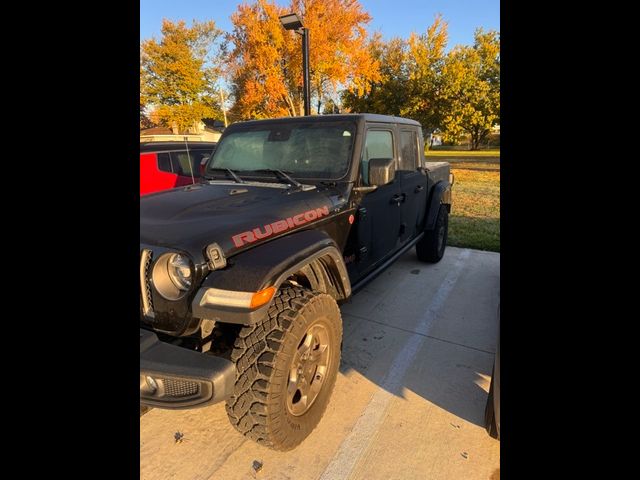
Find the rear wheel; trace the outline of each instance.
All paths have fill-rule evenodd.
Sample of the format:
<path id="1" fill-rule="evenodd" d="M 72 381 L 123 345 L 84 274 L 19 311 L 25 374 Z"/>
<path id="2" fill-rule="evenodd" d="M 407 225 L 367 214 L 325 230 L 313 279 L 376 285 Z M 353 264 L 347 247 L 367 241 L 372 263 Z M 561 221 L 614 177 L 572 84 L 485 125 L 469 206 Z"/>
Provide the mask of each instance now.
<path id="1" fill-rule="evenodd" d="M 226 407 L 229 419 L 237 430 L 260 444 L 276 450 L 290 450 L 302 442 L 318 424 L 327 406 L 336 380 L 340 359 L 342 335 L 342 323 L 339 309 L 336 302 L 331 296 L 297 287 L 286 287 L 279 291 L 266 317 L 255 325 L 243 327 L 235 343 L 232 358 L 237 367 L 237 377 L 234 394 L 227 402 Z"/>
<path id="2" fill-rule="evenodd" d="M 430 263 L 436 263 L 441 260 L 445 252 L 448 235 L 448 210 L 446 205 L 441 204 L 439 208 L 438 215 L 434 229 L 426 232 L 423 237 L 416 245 L 416 250 L 419 260 Z"/>

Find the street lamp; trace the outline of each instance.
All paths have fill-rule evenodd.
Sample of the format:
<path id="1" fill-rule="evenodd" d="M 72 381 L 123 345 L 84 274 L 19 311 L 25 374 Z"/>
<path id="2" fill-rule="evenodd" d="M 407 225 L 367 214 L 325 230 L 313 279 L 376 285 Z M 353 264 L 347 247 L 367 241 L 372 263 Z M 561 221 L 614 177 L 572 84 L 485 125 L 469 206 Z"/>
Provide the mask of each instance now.
<path id="1" fill-rule="evenodd" d="M 310 91 L 309 68 L 309 33 L 308 28 L 305 28 L 300 18 L 294 13 L 292 13 L 278 17 L 282 25 L 286 30 L 292 30 L 301 35 L 302 37 L 303 72 L 303 88 L 304 110 L 304 115 L 310 115 Z"/>

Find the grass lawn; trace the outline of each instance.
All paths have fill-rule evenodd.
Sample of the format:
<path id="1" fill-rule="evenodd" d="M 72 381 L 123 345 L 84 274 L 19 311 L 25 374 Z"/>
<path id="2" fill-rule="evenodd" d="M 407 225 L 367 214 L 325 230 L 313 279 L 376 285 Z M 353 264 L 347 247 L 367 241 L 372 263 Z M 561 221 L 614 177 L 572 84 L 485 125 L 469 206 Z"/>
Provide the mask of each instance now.
<path id="1" fill-rule="evenodd" d="M 452 190 L 453 202 L 450 218 L 448 245 L 489 251 L 500 252 L 500 178 L 499 163 L 497 168 L 474 170 L 469 169 L 471 164 L 465 163 L 463 168 L 456 168 L 456 164 L 452 164 L 452 171 L 455 176 L 455 183 Z M 496 163 L 490 166 L 495 167 Z"/>
<path id="2" fill-rule="evenodd" d="M 475 161 L 471 161 L 459 162 L 447 160 L 451 165 L 451 169 L 470 170 L 476 170 L 495 171 L 500 172 L 500 162 Z"/>
<path id="3" fill-rule="evenodd" d="M 481 157 L 500 157 L 500 149 L 492 149 L 490 150 L 480 150 L 476 151 L 460 150 L 427 150 L 425 154 L 428 160 L 429 157 L 454 157 L 458 158 Z"/>

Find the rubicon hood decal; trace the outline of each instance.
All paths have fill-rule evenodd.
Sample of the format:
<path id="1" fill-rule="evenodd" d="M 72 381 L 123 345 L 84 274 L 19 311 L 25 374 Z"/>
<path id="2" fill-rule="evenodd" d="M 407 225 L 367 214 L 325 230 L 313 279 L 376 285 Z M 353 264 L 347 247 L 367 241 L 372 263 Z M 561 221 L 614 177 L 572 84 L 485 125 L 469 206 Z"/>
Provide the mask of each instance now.
<path id="1" fill-rule="evenodd" d="M 247 249 L 281 236 L 327 221 L 345 205 L 344 191 L 335 187 L 303 191 L 274 188 L 257 185 L 239 184 L 235 186 L 202 184 L 201 189 L 176 189 L 144 196 L 140 201 L 140 243 L 187 252 L 197 265 L 207 262 L 206 247 L 212 243 L 218 243 L 227 258 Z M 230 188 L 242 188 L 248 191 L 239 195 L 229 195 Z"/>
<path id="2" fill-rule="evenodd" d="M 235 247 L 240 248 L 246 244 L 255 242 L 308 223 L 329 215 L 329 208 L 325 206 L 320 208 L 309 210 L 293 216 L 267 224 L 261 227 L 257 227 L 251 230 L 240 233 L 231 237 Z"/>

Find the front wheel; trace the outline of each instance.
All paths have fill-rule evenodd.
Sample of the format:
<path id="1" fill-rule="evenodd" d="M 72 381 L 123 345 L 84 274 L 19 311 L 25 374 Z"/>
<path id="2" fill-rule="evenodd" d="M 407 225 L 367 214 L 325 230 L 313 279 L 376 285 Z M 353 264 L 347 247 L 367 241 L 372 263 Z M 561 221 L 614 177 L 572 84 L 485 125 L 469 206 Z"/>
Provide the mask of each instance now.
<path id="1" fill-rule="evenodd" d="M 438 215 L 434 229 L 426 232 L 423 237 L 416 245 L 416 251 L 419 260 L 430 263 L 436 263 L 441 260 L 445 252 L 448 235 L 448 210 L 446 205 L 441 204 L 439 208 Z"/>
<path id="2" fill-rule="evenodd" d="M 336 379 L 341 356 L 342 324 L 340 312 L 336 302 L 331 296 L 297 287 L 286 287 L 279 291 L 266 317 L 255 325 L 243 327 L 236 341 L 231 359 L 236 363 L 237 377 L 234 394 L 227 401 L 226 407 L 228 416 L 234 427 L 243 434 L 260 444 L 273 449 L 284 451 L 292 449 L 302 442 L 318 424 L 328 404 Z"/>

